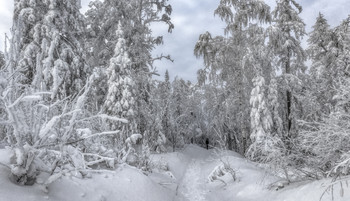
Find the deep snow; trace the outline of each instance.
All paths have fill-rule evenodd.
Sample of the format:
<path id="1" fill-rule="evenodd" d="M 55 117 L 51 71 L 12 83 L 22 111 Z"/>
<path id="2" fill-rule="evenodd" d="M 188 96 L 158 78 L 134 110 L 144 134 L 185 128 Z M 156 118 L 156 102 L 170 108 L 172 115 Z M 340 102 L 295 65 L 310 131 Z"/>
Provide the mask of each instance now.
<path id="1" fill-rule="evenodd" d="M 114 171 L 91 172 L 90 178 L 81 178 L 73 173 L 67 174 L 55 182 L 49 185 L 47 193 L 42 183 L 47 176 L 43 173 L 34 186 L 19 186 L 10 182 L 8 178 L 10 170 L 0 164 L 0 201 L 11 201 L 72 200 L 105 201 L 109 200 L 116 201 L 205 201 L 251 201 L 255 200 L 264 201 L 318 201 L 331 182 L 331 178 L 318 181 L 306 181 L 289 185 L 277 191 L 273 189 L 268 189 L 271 183 L 282 180 L 280 178 L 273 176 L 253 163 L 233 152 L 227 151 L 207 150 L 194 145 L 189 145 L 180 152 L 161 154 L 156 154 L 151 156 L 155 170 L 147 176 L 139 170 L 127 165 L 120 166 Z M 222 161 L 229 164 L 237 173 L 237 178 L 235 182 L 230 175 L 223 176 L 221 181 L 209 181 L 208 176 Z M 350 201 L 350 187 L 347 186 L 347 181 L 342 181 L 343 191 L 339 182 L 335 184 L 333 189 L 334 201 Z M 0 162 L 9 165 L 10 150 L 0 149 Z M 323 200 L 330 201 L 332 196 L 330 192 L 324 194 Z"/>

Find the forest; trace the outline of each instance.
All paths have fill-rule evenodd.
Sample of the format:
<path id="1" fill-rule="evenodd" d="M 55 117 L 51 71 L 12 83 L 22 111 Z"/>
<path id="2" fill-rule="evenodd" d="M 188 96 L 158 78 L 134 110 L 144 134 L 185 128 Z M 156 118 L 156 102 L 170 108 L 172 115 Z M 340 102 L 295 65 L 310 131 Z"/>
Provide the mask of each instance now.
<path id="1" fill-rule="evenodd" d="M 164 76 L 159 74 L 153 62 L 160 60 L 174 61 L 170 55 L 153 56 L 152 52 L 156 47 L 163 44 L 163 36 L 154 36 L 151 25 L 161 22 L 170 34 L 176 28 L 171 20 L 172 7 L 168 0 L 92 0 L 86 13 L 81 13 L 81 0 L 14 0 L 12 34 L 5 39 L 5 50 L 0 53 L 0 149 L 7 150 L 8 163 L 0 161 L 0 167 L 9 171 L 9 180 L 16 185 L 35 186 L 42 173 L 47 175 L 44 183 L 46 188 L 68 174 L 79 174 L 81 178 L 89 178 L 89 172 L 114 171 L 121 167 L 132 166 L 147 176 L 161 165 L 152 161 L 155 157 L 185 150 L 188 146 L 196 150 L 209 143 L 209 149 L 222 153 L 231 151 L 283 180 L 283 186 L 292 185 L 296 182 L 332 179 L 327 189 L 337 184 L 341 185 L 340 195 L 343 196 L 350 174 L 350 16 L 332 28 L 320 12 L 309 34 L 305 30 L 306 25 L 300 15 L 303 9 L 296 0 L 276 0 L 275 7 L 271 7 L 262 0 L 220 0 L 213 14 L 225 23 L 224 35 L 215 36 L 208 32 L 202 33 L 193 49 L 193 54 L 204 62 L 197 74 L 197 82 L 191 82 L 176 76 L 172 81 L 167 70 Z M 228 162 L 222 161 L 209 175 L 210 180 L 216 180 L 225 174 L 230 174 L 235 182 L 240 170 L 232 168 Z M 307 38 L 307 48 L 302 46 L 303 38 Z M 200 168 L 194 161 L 191 167 Z M 153 79 L 161 75 L 162 79 Z"/>

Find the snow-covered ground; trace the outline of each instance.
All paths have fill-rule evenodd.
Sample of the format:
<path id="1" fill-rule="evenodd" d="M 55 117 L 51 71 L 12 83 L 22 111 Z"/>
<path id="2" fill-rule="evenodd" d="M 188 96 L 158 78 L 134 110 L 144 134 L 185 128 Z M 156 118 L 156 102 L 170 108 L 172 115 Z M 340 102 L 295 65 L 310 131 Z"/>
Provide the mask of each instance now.
<path id="1" fill-rule="evenodd" d="M 278 190 L 267 188 L 273 183 L 281 179 L 271 175 L 234 152 L 220 152 L 213 150 L 208 150 L 189 144 L 185 149 L 179 152 L 153 155 L 152 160 L 156 169 L 147 176 L 138 169 L 124 165 L 114 171 L 92 172 L 88 178 L 83 179 L 73 173 L 67 174 L 48 186 L 48 192 L 43 185 L 44 180 L 39 178 L 35 186 L 19 186 L 12 183 L 8 180 L 9 169 L 0 164 L 0 201 L 23 201 L 60 200 L 117 201 L 205 201 L 251 201 L 255 200 L 264 201 L 318 201 L 327 188 L 331 184 L 331 180 L 326 180 L 295 183 Z M 224 163 L 229 165 L 238 174 L 235 182 L 230 174 L 225 175 L 218 180 L 209 181 L 208 177 L 216 167 Z M 345 180 L 343 182 L 334 184 L 333 191 L 334 201 L 350 201 L 350 188 Z M 0 149 L 0 163 L 9 164 L 9 151 L 5 149 Z M 332 199 L 331 189 L 325 193 L 322 200 L 328 201 Z"/>

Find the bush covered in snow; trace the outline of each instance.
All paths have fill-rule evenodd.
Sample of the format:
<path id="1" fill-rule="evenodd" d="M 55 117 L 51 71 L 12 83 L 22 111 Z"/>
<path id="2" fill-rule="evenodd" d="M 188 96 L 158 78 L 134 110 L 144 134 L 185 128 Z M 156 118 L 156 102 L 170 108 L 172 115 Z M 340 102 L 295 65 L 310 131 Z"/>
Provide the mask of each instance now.
<path id="1" fill-rule="evenodd" d="M 236 181 L 237 178 L 236 173 L 237 171 L 233 169 L 229 163 L 230 162 L 223 162 L 222 160 L 222 164 L 219 165 L 215 167 L 211 173 L 209 174 L 208 179 L 210 182 L 219 181 L 223 182 L 226 186 L 226 182 L 222 179 L 220 178 L 226 175 L 230 175 L 231 179 L 233 179 L 233 181 Z"/>

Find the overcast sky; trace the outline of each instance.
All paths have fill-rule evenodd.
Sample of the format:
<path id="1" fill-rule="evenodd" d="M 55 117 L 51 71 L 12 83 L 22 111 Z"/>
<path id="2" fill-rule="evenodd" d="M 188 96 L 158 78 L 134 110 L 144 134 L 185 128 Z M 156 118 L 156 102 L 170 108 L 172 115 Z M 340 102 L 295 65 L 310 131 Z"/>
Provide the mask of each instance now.
<path id="1" fill-rule="evenodd" d="M 158 72 L 163 76 L 166 69 L 168 69 L 172 79 L 176 76 L 183 78 L 186 80 L 196 81 L 196 73 L 198 69 L 202 67 L 202 60 L 197 60 L 193 54 L 193 49 L 197 39 L 200 34 L 208 31 L 213 35 L 222 35 L 225 26 L 218 17 L 214 17 L 213 13 L 220 0 L 171 0 L 169 1 L 173 8 L 172 20 L 175 26 L 174 32 L 168 35 L 166 25 L 160 24 L 153 25 L 153 29 L 154 35 L 164 35 L 164 45 L 160 46 L 154 51 L 154 55 L 166 54 L 170 54 L 175 61 L 172 63 L 168 61 L 156 62 Z M 307 26 L 307 32 L 309 32 L 319 12 L 323 13 L 331 26 L 337 25 L 350 14 L 350 0 L 297 0 L 303 7 L 302 17 Z M 12 22 L 13 0 L 0 0 L 0 50 L 4 51 L 4 33 L 10 33 L 10 29 Z M 87 5 L 90 0 L 82 0 L 83 11 L 87 9 Z M 274 6 L 276 0 L 265 0 L 269 5 Z"/>

